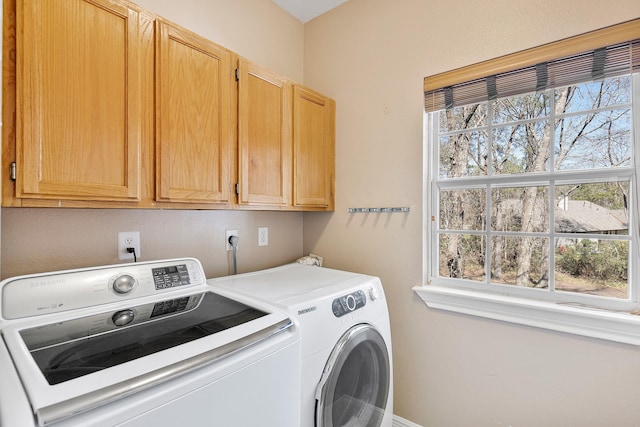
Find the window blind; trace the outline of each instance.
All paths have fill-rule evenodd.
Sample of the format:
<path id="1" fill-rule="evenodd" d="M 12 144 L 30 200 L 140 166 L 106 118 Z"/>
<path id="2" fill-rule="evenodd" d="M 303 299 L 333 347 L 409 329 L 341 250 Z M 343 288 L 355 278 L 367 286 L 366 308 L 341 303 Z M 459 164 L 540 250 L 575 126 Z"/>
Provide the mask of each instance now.
<path id="1" fill-rule="evenodd" d="M 623 24 L 625 31 L 619 31 L 619 25 L 550 44 L 438 75 L 425 78 L 425 111 L 430 112 L 470 104 L 482 102 L 492 99 L 576 84 L 640 71 L 640 19 Z M 581 47 L 595 45 L 597 46 L 575 53 L 554 57 L 554 53 L 564 53 Z M 599 46 L 598 39 L 603 43 L 633 34 L 633 39 Z M 499 72 L 486 74 L 486 70 L 499 70 Z M 481 77 L 464 80 L 470 76 L 474 77 L 484 73 Z"/>

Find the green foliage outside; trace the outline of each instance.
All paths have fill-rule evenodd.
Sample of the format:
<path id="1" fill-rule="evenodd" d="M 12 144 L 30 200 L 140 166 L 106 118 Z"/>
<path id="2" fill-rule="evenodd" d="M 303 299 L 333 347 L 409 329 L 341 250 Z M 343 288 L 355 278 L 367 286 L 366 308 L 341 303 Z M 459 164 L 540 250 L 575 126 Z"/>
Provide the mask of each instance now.
<path id="1" fill-rule="evenodd" d="M 577 200 L 586 200 L 609 209 L 621 209 L 626 208 L 623 197 L 622 197 L 624 193 L 628 193 L 628 185 L 622 185 L 617 182 L 611 183 L 607 182 L 605 183 L 591 183 L 587 185 L 579 185 L 571 195 L 572 199 Z"/>
<path id="2" fill-rule="evenodd" d="M 613 282 L 627 282 L 628 246 L 627 242 L 617 241 L 605 241 L 595 242 L 590 240 L 584 239 L 574 245 L 568 246 L 561 246 L 556 252 L 556 265 L 558 270 L 575 277 L 579 277 L 588 278 L 598 282 L 606 282 L 610 284 Z"/>

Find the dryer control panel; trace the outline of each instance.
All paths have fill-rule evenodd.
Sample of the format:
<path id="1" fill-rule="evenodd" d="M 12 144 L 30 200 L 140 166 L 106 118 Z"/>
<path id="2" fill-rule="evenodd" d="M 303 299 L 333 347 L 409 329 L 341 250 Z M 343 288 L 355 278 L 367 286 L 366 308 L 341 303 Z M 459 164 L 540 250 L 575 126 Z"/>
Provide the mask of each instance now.
<path id="1" fill-rule="evenodd" d="M 366 304 L 366 294 L 361 290 L 359 290 L 340 297 L 333 300 L 332 305 L 332 309 L 333 313 L 336 317 L 340 317 L 344 315 L 352 312 L 365 306 Z"/>

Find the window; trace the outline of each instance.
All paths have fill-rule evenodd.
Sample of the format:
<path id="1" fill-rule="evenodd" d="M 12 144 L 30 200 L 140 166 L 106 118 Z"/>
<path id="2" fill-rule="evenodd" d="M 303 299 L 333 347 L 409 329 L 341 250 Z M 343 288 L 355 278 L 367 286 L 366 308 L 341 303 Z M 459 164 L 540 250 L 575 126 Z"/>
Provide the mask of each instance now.
<path id="1" fill-rule="evenodd" d="M 631 109 L 631 75 L 619 77 L 472 104 L 433 113 L 433 134 L 430 145 L 434 151 L 432 169 L 439 174 L 431 177 L 432 191 L 430 210 L 437 219 L 431 238 L 431 274 L 434 280 L 464 280 L 487 286 L 508 285 L 538 291 L 533 297 L 571 302 L 596 303 L 591 299 L 580 298 L 585 294 L 625 300 L 630 298 L 630 259 L 638 258 L 629 231 L 633 221 L 630 215 L 635 198 L 630 192 L 634 176 Z M 607 306 L 608 298 L 598 303 Z"/>
<path id="2" fill-rule="evenodd" d="M 524 52 L 531 64 L 524 68 L 496 73 L 426 91 L 425 136 L 425 231 L 425 286 L 415 288 L 429 306 L 640 345 L 640 281 L 638 277 L 640 264 L 637 167 L 640 154 L 640 42 L 617 42 L 608 46 L 599 46 L 558 58 L 545 57 L 551 49 L 543 47 Z M 640 37 L 640 21 L 632 21 L 636 37 Z M 485 63 L 457 75 L 473 75 Z M 572 40 L 592 40 L 594 32 Z M 596 33 L 615 31 L 617 26 Z M 537 54 L 545 61 L 536 63 Z"/>

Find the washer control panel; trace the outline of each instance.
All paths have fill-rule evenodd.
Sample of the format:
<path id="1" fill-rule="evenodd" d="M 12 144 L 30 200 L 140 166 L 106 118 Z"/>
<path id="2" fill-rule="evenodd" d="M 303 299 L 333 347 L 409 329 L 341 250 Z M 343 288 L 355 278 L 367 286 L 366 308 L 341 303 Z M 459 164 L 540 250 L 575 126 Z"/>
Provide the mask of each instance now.
<path id="1" fill-rule="evenodd" d="M 202 267 L 198 260 L 193 258 L 176 259 L 114 265 L 55 272 L 11 278 L 0 282 L 0 318 L 8 319 L 28 317 L 100 305 L 139 297 L 157 295 L 179 289 L 206 285 L 206 278 Z M 125 313 L 119 323 L 125 322 L 128 318 Z"/>
<path id="2" fill-rule="evenodd" d="M 153 279 L 156 289 L 162 289 L 188 285 L 191 283 L 191 278 L 186 264 L 182 264 L 178 265 L 173 265 L 165 267 L 155 268 L 152 269 Z"/>
<path id="3" fill-rule="evenodd" d="M 366 305 L 366 295 L 362 290 L 358 290 L 351 293 L 337 298 L 333 300 L 332 304 L 332 308 L 333 314 L 337 317 L 341 317 L 345 315 L 361 308 Z"/>

